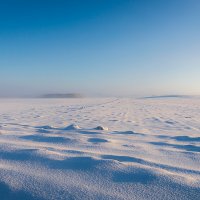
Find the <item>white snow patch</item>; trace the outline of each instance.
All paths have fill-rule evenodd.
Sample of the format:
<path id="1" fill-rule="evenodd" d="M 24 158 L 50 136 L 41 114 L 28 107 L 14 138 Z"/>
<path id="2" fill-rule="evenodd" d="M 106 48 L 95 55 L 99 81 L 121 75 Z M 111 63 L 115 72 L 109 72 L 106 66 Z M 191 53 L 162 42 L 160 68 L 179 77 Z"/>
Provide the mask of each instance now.
<path id="1" fill-rule="evenodd" d="M 81 128 L 79 126 L 75 124 L 72 124 L 64 128 L 62 129 L 64 130 L 77 130 Z"/>

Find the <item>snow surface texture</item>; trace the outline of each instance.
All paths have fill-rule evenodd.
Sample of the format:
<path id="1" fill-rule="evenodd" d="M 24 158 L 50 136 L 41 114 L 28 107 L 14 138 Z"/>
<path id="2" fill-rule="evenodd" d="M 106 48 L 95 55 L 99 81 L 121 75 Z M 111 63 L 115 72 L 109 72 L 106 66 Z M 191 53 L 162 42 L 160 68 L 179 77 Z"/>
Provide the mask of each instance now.
<path id="1" fill-rule="evenodd" d="M 89 199 L 106 200 L 138 200 L 142 199 L 169 200 L 200 200 L 200 100 L 179 98 L 169 99 L 92 99 L 36 99 L 0 100 L 0 200 L 7 200 L 80 200 Z"/>

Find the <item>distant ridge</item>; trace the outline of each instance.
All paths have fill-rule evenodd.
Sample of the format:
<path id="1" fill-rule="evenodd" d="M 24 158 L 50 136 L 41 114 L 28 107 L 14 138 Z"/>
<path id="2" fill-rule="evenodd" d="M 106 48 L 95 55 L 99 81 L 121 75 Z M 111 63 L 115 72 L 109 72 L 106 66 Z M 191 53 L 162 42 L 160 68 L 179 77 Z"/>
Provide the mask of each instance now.
<path id="1" fill-rule="evenodd" d="M 163 98 L 190 98 L 193 96 L 185 95 L 161 95 L 159 96 L 151 96 L 143 97 L 143 99 L 150 99 Z"/>
<path id="2" fill-rule="evenodd" d="M 82 98 L 84 97 L 80 94 L 76 93 L 70 93 L 66 94 L 46 94 L 39 97 L 41 98 Z"/>

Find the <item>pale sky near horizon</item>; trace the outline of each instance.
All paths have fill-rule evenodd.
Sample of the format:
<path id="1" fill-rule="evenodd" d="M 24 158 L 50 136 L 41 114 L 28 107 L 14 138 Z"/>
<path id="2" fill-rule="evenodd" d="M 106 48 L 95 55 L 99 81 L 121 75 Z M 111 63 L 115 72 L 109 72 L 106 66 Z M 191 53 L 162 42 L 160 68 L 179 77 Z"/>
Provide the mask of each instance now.
<path id="1" fill-rule="evenodd" d="M 58 93 L 78 92 L 87 94 L 124 95 L 150 95 L 179 94 L 200 95 L 200 0 L 194 0 L 75 0 L 71 1 L 65 0 L 5 0 L 0 2 L 0 96 L 4 95 Z"/>

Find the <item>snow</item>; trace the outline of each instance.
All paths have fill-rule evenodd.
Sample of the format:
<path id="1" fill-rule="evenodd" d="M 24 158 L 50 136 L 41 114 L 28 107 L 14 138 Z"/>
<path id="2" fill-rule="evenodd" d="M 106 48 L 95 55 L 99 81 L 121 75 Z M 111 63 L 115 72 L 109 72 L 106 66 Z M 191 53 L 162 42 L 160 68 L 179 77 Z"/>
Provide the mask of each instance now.
<path id="1" fill-rule="evenodd" d="M 118 98 L 92 98 L 88 99 L 0 99 L 0 200 L 44 200 L 77 200 L 81 199 L 138 200 L 146 199 L 163 200 L 179 199 L 184 200 L 200 200 L 200 98 L 148 98 L 144 99 Z"/>
<path id="2" fill-rule="evenodd" d="M 99 126 L 98 126 L 94 129 L 99 130 L 103 130 L 108 131 L 108 128 L 107 127 Z"/>

